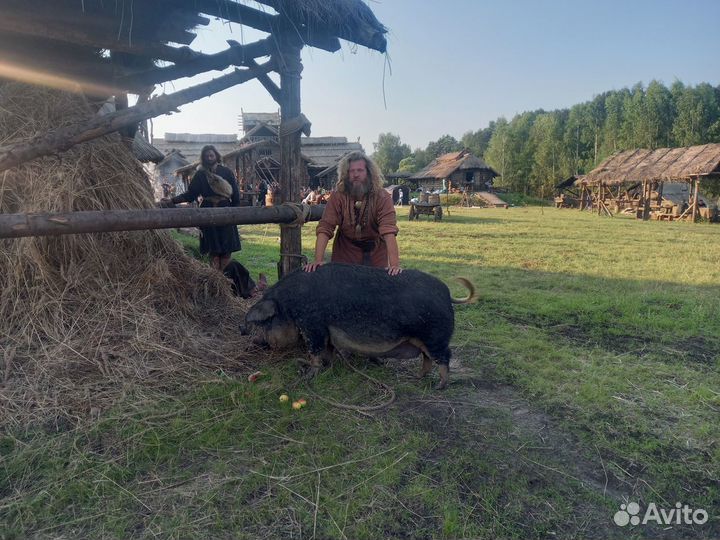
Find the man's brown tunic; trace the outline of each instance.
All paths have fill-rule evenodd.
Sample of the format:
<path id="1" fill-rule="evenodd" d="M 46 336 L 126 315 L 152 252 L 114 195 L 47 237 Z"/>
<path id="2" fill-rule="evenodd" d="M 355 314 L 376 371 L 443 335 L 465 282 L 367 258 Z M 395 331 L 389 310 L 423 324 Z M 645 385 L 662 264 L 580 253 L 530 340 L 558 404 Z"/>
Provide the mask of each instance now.
<path id="1" fill-rule="evenodd" d="M 396 214 L 391 195 L 383 189 L 379 193 L 371 192 L 357 209 L 352 197 L 345 193 L 333 192 L 317 227 L 316 234 L 324 234 L 330 238 L 335 237 L 332 250 L 331 261 L 359 265 L 368 263 L 375 267 L 388 267 L 387 248 L 382 238 L 385 234 L 398 234 Z M 336 226 L 339 230 L 335 236 Z"/>

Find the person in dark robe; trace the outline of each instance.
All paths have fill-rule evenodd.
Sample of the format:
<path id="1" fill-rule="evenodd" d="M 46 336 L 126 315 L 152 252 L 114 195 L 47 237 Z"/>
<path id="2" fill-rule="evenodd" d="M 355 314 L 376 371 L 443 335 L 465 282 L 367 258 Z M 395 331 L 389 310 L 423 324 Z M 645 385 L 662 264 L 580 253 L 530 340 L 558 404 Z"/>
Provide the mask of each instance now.
<path id="1" fill-rule="evenodd" d="M 186 192 L 176 196 L 170 200 L 172 204 L 184 202 L 201 201 L 200 208 L 239 206 L 240 200 L 238 184 L 232 171 L 221 164 L 221 155 L 213 145 L 206 145 L 201 152 L 201 163 L 193 177 Z M 237 225 L 214 226 L 200 227 L 200 252 L 209 256 L 211 266 L 216 269 L 222 271 L 230 261 L 232 252 L 242 250 Z"/>

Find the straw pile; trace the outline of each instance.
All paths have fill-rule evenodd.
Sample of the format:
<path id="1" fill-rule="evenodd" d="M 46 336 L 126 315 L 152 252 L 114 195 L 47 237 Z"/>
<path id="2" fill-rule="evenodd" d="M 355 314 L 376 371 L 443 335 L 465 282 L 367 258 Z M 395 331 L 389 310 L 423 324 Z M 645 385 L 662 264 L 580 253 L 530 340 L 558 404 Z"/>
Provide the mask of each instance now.
<path id="1" fill-rule="evenodd" d="M 127 392 L 139 393 L 175 387 L 213 370 L 242 368 L 248 360 L 239 356 L 248 343 L 237 333 L 247 305 L 233 297 L 224 276 L 185 255 L 179 245 L 164 231 L 134 232 L 0 240 L 0 425 L 18 425 L 64 419 L 74 421 L 108 408 Z M 47 157 L 0 174 L 0 212 L 50 212 L 153 207 L 151 191 L 147 176 L 117 134 L 80 145 L 57 157 Z M 77 95 L 15 83 L 4 83 L 0 85 L 0 144 L 24 139 L 87 118 L 97 108 Z"/>

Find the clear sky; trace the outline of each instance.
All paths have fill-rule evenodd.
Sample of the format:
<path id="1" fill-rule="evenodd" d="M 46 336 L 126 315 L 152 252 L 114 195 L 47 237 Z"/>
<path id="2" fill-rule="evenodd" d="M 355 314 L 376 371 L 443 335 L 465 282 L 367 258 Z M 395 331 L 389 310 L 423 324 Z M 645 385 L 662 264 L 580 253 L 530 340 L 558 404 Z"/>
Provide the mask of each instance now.
<path id="1" fill-rule="evenodd" d="M 302 109 L 312 123 L 312 136 L 343 136 L 360 141 L 369 153 L 380 132 L 393 132 L 413 148 L 423 147 L 447 133 L 459 139 L 465 132 L 486 127 L 491 120 L 529 110 L 565 108 L 587 100 L 604 91 L 658 80 L 669 86 L 676 78 L 691 86 L 701 82 L 720 84 L 720 41 L 715 27 L 720 17 L 720 0 L 447 0 L 440 2 L 421 0 L 385 0 L 367 2 L 378 18 L 388 29 L 388 56 L 343 42 L 343 49 L 333 54 L 305 47 L 303 54 Z M 154 135 L 161 138 L 165 132 L 238 133 L 239 112 L 274 112 L 279 108 L 259 83 L 253 81 L 182 107 L 181 112 L 154 119 Z M 223 49 L 225 38 L 249 43 L 260 35 L 237 25 L 212 24 L 200 29 L 192 47 L 209 53 Z M 219 75 L 215 71 L 208 76 L 180 80 L 163 91 L 171 92 Z"/>

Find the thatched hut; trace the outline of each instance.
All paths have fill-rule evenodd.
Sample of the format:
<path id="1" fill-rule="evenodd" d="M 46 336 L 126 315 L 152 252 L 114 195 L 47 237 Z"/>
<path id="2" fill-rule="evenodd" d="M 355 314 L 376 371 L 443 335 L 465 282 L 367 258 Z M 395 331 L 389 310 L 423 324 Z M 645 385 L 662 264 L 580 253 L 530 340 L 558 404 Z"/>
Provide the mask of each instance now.
<path id="1" fill-rule="evenodd" d="M 453 152 L 441 155 L 420 171 L 410 176 L 410 180 L 415 182 L 425 190 L 438 190 L 444 187 L 449 188 L 450 184 L 455 187 L 467 192 L 484 191 L 492 191 L 493 179 L 499 175 L 481 159 L 471 154 L 467 148 L 457 152 Z"/>
<path id="2" fill-rule="evenodd" d="M 699 193 L 701 181 L 717 181 L 720 177 L 720 143 L 679 148 L 637 149 L 624 151 L 610 157 L 584 177 L 581 188 L 590 195 L 597 209 L 610 215 L 624 207 L 633 209 L 638 217 L 664 220 L 685 219 L 695 221 L 700 215 L 714 221 L 717 217 L 717 211 L 707 206 Z M 686 185 L 687 200 L 674 200 L 669 197 L 663 197 L 665 183 L 677 183 Z M 674 190 L 680 197 L 681 190 Z"/>

